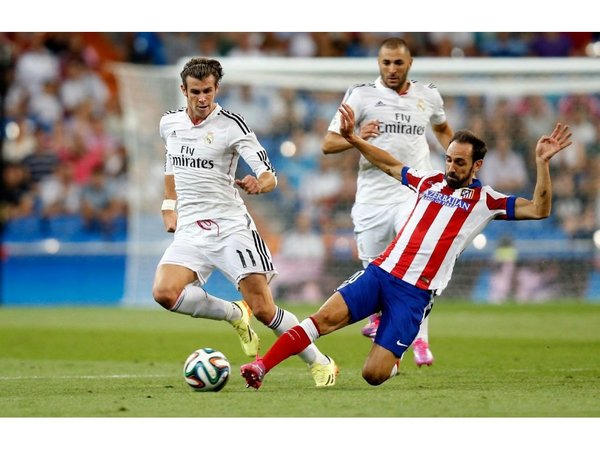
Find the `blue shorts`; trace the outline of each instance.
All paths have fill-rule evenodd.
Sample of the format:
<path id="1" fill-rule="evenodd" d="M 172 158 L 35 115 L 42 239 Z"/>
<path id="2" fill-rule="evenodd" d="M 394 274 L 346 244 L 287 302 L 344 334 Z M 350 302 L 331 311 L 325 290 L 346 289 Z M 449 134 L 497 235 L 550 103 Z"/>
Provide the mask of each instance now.
<path id="1" fill-rule="evenodd" d="M 417 335 L 422 321 L 430 311 L 433 303 L 433 292 L 418 288 L 392 275 L 375 265 L 369 264 L 366 269 L 358 272 L 343 283 L 338 289 L 349 309 L 351 317 L 350 323 L 354 323 L 363 319 L 374 313 L 381 311 L 380 323 L 374 342 L 392 352 L 396 357 L 400 357 L 411 344 Z"/>

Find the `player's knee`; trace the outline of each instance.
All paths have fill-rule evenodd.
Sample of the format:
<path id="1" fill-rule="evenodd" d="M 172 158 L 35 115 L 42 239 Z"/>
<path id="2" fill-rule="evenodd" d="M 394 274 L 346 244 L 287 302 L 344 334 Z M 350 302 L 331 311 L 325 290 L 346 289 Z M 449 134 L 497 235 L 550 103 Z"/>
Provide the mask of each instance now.
<path id="1" fill-rule="evenodd" d="M 380 371 L 374 371 L 370 369 L 365 367 L 362 372 L 362 376 L 365 381 L 371 385 L 377 386 L 385 382 L 389 377 L 389 373 L 385 373 Z"/>
<path id="2" fill-rule="evenodd" d="M 154 300 L 164 308 L 170 310 L 174 307 L 176 303 L 179 296 L 179 293 L 173 290 L 165 288 L 161 286 L 154 286 L 152 292 Z"/>

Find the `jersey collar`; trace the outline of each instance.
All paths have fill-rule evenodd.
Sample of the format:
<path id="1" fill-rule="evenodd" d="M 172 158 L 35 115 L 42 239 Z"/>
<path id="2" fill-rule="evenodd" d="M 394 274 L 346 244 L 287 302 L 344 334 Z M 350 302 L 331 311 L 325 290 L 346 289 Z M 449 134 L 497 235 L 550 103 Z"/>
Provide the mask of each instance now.
<path id="1" fill-rule="evenodd" d="M 400 94 L 399 94 L 394 90 L 390 88 L 387 87 L 383 82 L 381 76 L 380 76 L 375 80 L 375 84 L 378 89 L 383 90 L 389 91 L 397 95 L 403 96 L 408 94 L 410 90 L 412 84 L 410 80 L 408 80 L 408 87 L 406 91 Z"/>
<path id="2" fill-rule="evenodd" d="M 214 117 L 218 115 L 222 108 L 219 104 L 215 102 L 215 107 L 211 113 L 204 120 L 198 124 L 194 124 L 192 120 L 186 112 L 186 115 L 192 127 L 200 126 L 209 121 Z"/>

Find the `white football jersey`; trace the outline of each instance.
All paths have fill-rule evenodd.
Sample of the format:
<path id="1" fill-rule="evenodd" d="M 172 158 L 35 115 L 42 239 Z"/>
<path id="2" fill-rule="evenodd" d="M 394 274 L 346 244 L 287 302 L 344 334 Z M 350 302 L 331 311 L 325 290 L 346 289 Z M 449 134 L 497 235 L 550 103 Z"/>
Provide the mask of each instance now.
<path id="1" fill-rule="evenodd" d="M 357 134 L 362 124 L 374 119 L 379 121 L 380 135 L 368 141 L 374 145 L 387 151 L 404 164 L 419 170 L 431 170 L 430 151 L 426 138 L 426 129 L 431 124 L 441 124 L 447 121 L 442 96 L 433 84 L 425 85 L 417 81 L 411 81 L 408 91 L 401 95 L 384 85 L 380 77 L 373 83 L 354 85 L 346 91 L 343 101 L 351 106 L 355 114 Z M 361 155 L 358 174 L 356 198 L 357 203 L 385 204 L 398 203 L 411 198 L 412 194 L 409 189 L 403 186 L 394 179 L 370 163 Z M 341 119 L 338 111 L 330 123 L 328 130 L 339 134 Z"/>
<path id="2" fill-rule="evenodd" d="M 240 115 L 225 110 L 217 104 L 212 113 L 198 125 L 194 125 L 188 115 L 185 108 L 165 113 L 160 121 L 160 135 L 165 143 L 166 156 L 165 175 L 174 175 L 177 198 L 178 226 L 202 220 L 237 217 L 247 214 L 247 210 L 238 190 L 233 183 L 240 155 L 258 178 L 265 171 L 275 173 L 266 151 Z"/>

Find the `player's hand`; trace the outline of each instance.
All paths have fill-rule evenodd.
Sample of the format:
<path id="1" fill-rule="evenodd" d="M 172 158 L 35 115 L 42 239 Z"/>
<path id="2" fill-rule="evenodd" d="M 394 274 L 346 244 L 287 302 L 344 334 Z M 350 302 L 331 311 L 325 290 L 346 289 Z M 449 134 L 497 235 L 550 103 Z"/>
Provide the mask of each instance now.
<path id="1" fill-rule="evenodd" d="M 572 134 L 568 126 L 560 123 L 557 123 L 551 135 L 549 136 L 543 135 L 538 141 L 536 147 L 536 160 L 546 162 L 550 160 L 554 155 L 570 145 L 572 143 L 571 139 Z"/>
<path id="2" fill-rule="evenodd" d="M 247 175 L 241 180 L 235 180 L 236 185 L 243 189 L 246 193 L 250 194 L 254 194 L 258 195 L 261 191 L 261 187 L 258 179 L 251 175 Z"/>
<path id="3" fill-rule="evenodd" d="M 365 140 L 376 137 L 380 134 L 379 125 L 379 121 L 375 119 L 369 121 L 362 126 L 360 130 L 360 137 Z"/>
<path id="4" fill-rule="evenodd" d="M 177 225 L 177 214 L 175 211 L 169 210 L 163 210 L 162 212 L 163 222 L 165 226 L 165 230 L 170 233 L 174 233 L 176 229 Z"/>
<path id="5" fill-rule="evenodd" d="M 352 109 L 348 104 L 342 103 L 338 110 L 341 115 L 341 120 L 340 133 L 347 141 L 351 143 L 356 137 L 355 132 L 354 134 L 355 120 L 354 113 Z"/>

